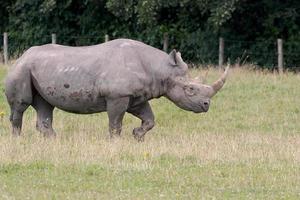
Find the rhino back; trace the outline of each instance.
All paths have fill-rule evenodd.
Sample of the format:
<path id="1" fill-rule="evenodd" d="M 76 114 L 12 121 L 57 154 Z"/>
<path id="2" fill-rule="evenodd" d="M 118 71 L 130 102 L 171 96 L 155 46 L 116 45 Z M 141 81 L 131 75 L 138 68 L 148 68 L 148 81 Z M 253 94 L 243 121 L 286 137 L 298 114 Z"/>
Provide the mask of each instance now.
<path id="1" fill-rule="evenodd" d="M 99 103 L 104 104 L 103 97 L 108 97 L 115 98 L 123 96 L 129 96 L 138 97 L 142 96 L 145 100 L 160 96 L 163 91 L 163 81 L 172 73 L 172 69 L 167 67 L 167 54 L 157 49 L 136 41 L 123 39 L 119 39 L 99 45 L 84 47 L 70 47 L 58 45 L 44 45 L 30 49 L 25 55 L 23 59 L 26 64 L 30 69 L 33 83 L 37 91 L 51 104 L 66 110 L 72 110 L 87 106 L 86 110 L 91 107 L 99 106 Z M 98 108 L 94 111 L 103 109 L 103 105 Z"/>

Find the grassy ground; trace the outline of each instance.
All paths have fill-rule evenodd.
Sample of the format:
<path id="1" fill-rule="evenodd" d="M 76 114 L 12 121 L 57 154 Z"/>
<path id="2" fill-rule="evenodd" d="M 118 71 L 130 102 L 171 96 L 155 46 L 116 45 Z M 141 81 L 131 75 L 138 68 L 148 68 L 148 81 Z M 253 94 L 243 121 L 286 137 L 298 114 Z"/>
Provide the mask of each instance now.
<path id="1" fill-rule="evenodd" d="M 280 76 L 271 73 L 237 69 L 232 70 L 229 80 L 222 91 L 213 98 L 210 110 L 207 114 L 195 114 L 183 111 L 176 107 L 165 99 L 153 100 L 152 104 L 156 118 L 156 127 L 148 134 L 144 143 L 137 143 L 133 138 L 130 131 L 141 123 L 130 115 L 126 115 L 122 138 L 112 141 L 107 140 L 108 121 L 105 113 L 90 115 L 74 115 L 56 109 L 54 126 L 58 134 L 57 139 L 43 139 L 35 129 L 35 113 L 31 108 L 25 113 L 23 135 L 20 139 L 10 137 L 9 112 L 4 98 L 2 81 L 7 69 L 0 67 L 0 111 L 5 114 L 0 120 L 0 199 L 300 199 L 300 193 L 300 86 L 299 88 L 300 76 L 290 73 Z M 209 83 L 218 76 L 218 71 L 208 70 Z M 198 71 L 193 70 L 192 76 Z"/>

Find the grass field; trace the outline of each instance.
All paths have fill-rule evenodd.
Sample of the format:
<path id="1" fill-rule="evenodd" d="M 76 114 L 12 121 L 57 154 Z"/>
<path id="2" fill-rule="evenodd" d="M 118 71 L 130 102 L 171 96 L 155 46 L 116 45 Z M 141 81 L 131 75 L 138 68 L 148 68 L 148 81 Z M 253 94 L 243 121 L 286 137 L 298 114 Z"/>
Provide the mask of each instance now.
<path id="1" fill-rule="evenodd" d="M 281 76 L 267 72 L 238 69 L 233 69 L 223 90 L 213 98 L 209 112 L 204 114 L 194 114 L 181 110 L 163 98 L 151 101 L 156 118 L 156 126 L 146 137 L 145 143 L 137 143 L 133 138 L 131 132 L 133 128 L 139 125 L 140 121 L 127 114 L 124 121 L 122 138 L 111 141 L 107 139 L 108 122 L 106 113 L 91 115 L 77 115 L 55 110 L 54 126 L 59 136 L 55 139 L 44 139 L 35 129 L 35 113 L 31 108 L 25 113 L 23 135 L 19 138 L 13 138 L 10 134 L 9 113 L 3 91 L 3 80 L 7 70 L 3 65 L 0 69 L 0 113 L 0 185 L 0 199 L 300 199 L 300 74 L 287 73 Z M 218 75 L 218 71 L 210 69 L 208 76 L 211 83 Z M 198 71 L 193 70 L 190 74 L 194 75 Z"/>

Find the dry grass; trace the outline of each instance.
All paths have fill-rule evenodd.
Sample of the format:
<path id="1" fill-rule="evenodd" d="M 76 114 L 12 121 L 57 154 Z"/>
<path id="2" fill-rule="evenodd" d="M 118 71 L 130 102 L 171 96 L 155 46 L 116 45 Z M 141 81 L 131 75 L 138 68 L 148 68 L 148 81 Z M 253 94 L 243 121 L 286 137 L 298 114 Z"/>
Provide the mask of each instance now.
<path id="1" fill-rule="evenodd" d="M 152 160 L 158 158 L 163 155 L 168 155 L 178 159 L 182 159 L 189 158 L 202 164 L 213 163 L 247 163 L 264 162 L 275 163 L 288 162 L 295 165 L 300 164 L 300 136 L 264 135 L 257 133 L 249 135 L 249 134 L 224 135 L 216 134 L 194 134 L 187 136 L 181 134 L 177 134 L 170 138 L 164 137 L 149 137 L 145 143 L 139 144 L 129 137 L 110 141 L 103 136 L 97 137 L 93 137 L 89 136 L 84 133 L 76 133 L 76 136 L 65 138 L 59 137 L 54 140 L 50 140 L 35 136 L 30 136 L 30 138 L 23 137 L 18 139 L 11 137 L 1 137 L 0 141 L 1 147 L 0 156 L 2 164 L 15 163 L 21 163 L 26 164 L 38 161 L 46 161 L 55 165 L 70 164 L 96 164 L 100 163 L 111 167 L 116 166 L 131 167 L 138 168 L 140 164 L 142 168 L 151 168 L 153 164 Z M 126 157 L 130 158 L 127 161 Z"/>
<path id="2" fill-rule="evenodd" d="M 51 181 L 58 185 L 80 178 L 86 181 L 86 189 L 75 193 L 68 191 L 72 185 L 54 189 L 47 192 L 39 185 L 27 195 L 22 189 L 15 197 L 48 198 L 55 193 L 55 198 L 81 198 L 85 195 L 91 198 L 151 199 L 156 198 L 170 199 L 195 198 L 200 196 L 204 198 L 270 198 L 299 198 L 300 181 L 299 177 L 300 155 L 300 89 L 299 85 L 300 75 L 289 73 L 282 76 L 268 72 L 237 68 L 232 70 L 230 78 L 224 89 L 213 100 L 209 113 L 198 115 L 186 112 L 179 109 L 165 99 L 154 100 L 152 103 L 156 117 L 156 127 L 148 134 L 144 143 L 137 143 L 132 137 L 131 130 L 140 124 L 139 120 L 127 115 L 125 119 L 122 138 L 112 141 L 107 138 L 108 123 L 106 113 L 85 116 L 69 114 L 56 109 L 54 126 L 58 133 L 58 138 L 49 140 L 42 137 L 34 130 L 35 124 L 35 112 L 31 109 L 25 114 L 23 136 L 19 138 L 10 137 L 10 126 L 8 120 L 8 109 L 3 96 L 0 96 L 0 111 L 5 112 L 5 116 L 0 120 L 0 176 L 7 185 L 15 184 L 14 178 L 18 178 L 20 173 L 33 179 L 40 176 L 40 168 L 49 170 L 49 174 L 44 174 L 45 181 L 43 184 L 49 185 Z M 92 173 L 91 177 L 97 177 L 104 173 L 107 180 L 117 185 L 104 185 L 102 189 L 93 188 L 102 180 L 96 179 L 90 180 L 86 174 Z M 218 77 L 218 70 L 208 69 L 208 83 Z M 26 179 L 21 179 L 20 186 L 32 183 Z M 7 189 L 12 192 L 5 193 L 9 197 L 13 197 L 14 187 Z M 12 175 L 5 175 L 4 170 L 12 170 Z M 191 70 L 191 75 L 195 76 L 198 70 Z M 73 186 L 77 188 L 81 184 L 75 181 Z M 4 190 L 0 182 L 0 192 Z M 201 70 L 201 74 L 205 74 L 205 70 Z M 35 163 L 43 163 L 40 165 L 32 165 Z M 69 167 L 71 171 L 64 171 Z M 18 165 L 17 169 L 11 166 Z M 101 192 L 104 187 L 106 192 Z M 118 185 L 121 181 L 124 185 Z M 94 168 L 90 166 L 99 166 Z"/>

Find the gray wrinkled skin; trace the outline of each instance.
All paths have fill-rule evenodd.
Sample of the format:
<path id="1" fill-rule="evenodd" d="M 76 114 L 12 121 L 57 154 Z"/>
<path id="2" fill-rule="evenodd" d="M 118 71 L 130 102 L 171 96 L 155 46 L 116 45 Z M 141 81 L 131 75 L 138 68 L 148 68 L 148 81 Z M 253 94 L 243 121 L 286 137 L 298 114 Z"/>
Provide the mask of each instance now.
<path id="1" fill-rule="evenodd" d="M 211 97 L 222 87 L 225 81 L 228 69 L 219 80 L 211 86 L 198 83 L 194 80 L 190 80 L 187 76 L 187 66 L 182 59 L 180 53 L 173 50 L 169 55 L 160 50 L 137 41 L 126 39 L 117 39 L 100 45 L 81 47 L 71 47 L 51 44 L 29 48 L 18 60 L 6 79 L 6 96 L 11 109 L 10 121 L 11 121 L 14 135 L 20 135 L 21 131 L 23 113 L 31 104 L 37 113 L 37 129 L 46 136 L 55 136 L 55 132 L 52 127 L 53 111 L 55 107 L 73 113 L 87 114 L 107 111 L 109 119 L 109 131 L 111 137 L 120 135 L 123 117 L 126 111 L 142 120 L 141 126 L 134 129 L 133 134 L 137 140 L 142 141 L 146 132 L 154 127 L 154 117 L 149 103 L 150 99 L 157 98 L 164 96 L 183 109 L 198 113 L 208 111 Z"/>

